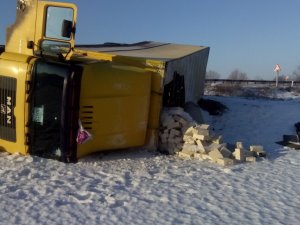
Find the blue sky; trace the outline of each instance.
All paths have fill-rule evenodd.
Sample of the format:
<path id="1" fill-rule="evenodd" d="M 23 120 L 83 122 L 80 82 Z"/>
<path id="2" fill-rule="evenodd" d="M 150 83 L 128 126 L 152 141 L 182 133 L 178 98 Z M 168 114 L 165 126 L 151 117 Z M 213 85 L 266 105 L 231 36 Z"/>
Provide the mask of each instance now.
<path id="1" fill-rule="evenodd" d="M 235 69 L 247 73 L 249 78 L 256 78 L 273 79 L 275 75 L 273 68 L 278 62 L 282 68 L 282 74 L 289 75 L 300 65 L 300 0 L 150 0 L 66 0 L 75 3 L 78 7 L 78 22 L 76 38 L 76 43 L 96 43 L 113 42 L 130 43 L 148 40 L 166 42 L 208 46 L 211 48 L 208 66 L 208 70 L 215 70 L 225 78 Z M 5 42 L 5 27 L 14 21 L 15 11 L 15 0 L 1 0 L 0 17 L 0 44 Z"/>

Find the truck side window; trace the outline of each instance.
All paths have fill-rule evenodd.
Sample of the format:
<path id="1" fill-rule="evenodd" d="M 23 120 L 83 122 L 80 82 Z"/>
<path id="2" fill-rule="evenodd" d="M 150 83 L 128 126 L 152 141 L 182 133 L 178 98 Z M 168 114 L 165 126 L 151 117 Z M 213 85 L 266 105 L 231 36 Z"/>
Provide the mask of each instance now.
<path id="1" fill-rule="evenodd" d="M 72 37 L 67 37 L 63 34 L 62 29 L 64 29 L 65 20 L 66 21 L 73 21 L 73 17 L 74 13 L 72 8 L 66 8 L 49 6 L 47 9 L 47 15 L 46 24 L 45 35 L 48 39 L 49 38 L 64 40 L 70 40 L 71 38 Z"/>

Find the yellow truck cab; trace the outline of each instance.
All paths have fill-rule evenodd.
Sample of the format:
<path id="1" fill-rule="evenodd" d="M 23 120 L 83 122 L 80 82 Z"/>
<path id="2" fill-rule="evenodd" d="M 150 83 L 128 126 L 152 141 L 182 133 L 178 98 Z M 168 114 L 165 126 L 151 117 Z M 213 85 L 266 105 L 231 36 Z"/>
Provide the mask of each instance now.
<path id="1" fill-rule="evenodd" d="M 0 57 L 0 94 L 1 98 L 0 131 L 0 148 L 11 153 L 32 154 L 50 158 L 54 158 L 66 162 L 75 162 L 78 158 L 95 151 L 130 147 L 144 145 L 146 137 L 149 106 L 150 100 L 151 72 L 136 68 L 107 61 L 82 58 L 70 60 L 74 46 L 74 38 L 77 10 L 75 5 L 71 4 L 35 0 L 29 2 L 19 1 L 17 12 L 17 18 L 15 24 L 8 28 L 5 50 Z M 83 145 L 84 140 L 78 140 L 78 133 L 79 129 L 84 138 L 88 138 L 91 134 L 91 140 Z"/>
<path id="2" fill-rule="evenodd" d="M 73 4 L 47 1 L 31 0 L 18 0 L 16 20 L 14 24 L 7 29 L 6 45 L 0 48 L 0 103 L 1 107 L 0 118 L 0 149 L 11 153 L 30 154 L 58 160 L 65 162 L 75 162 L 80 158 L 93 152 L 144 146 L 151 142 L 154 147 L 157 143 L 160 113 L 163 105 L 165 81 L 164 77 L 169 73 L 168 78 L 173 74 L 172 68 L 167 66 L 167 62 L 177 68 L 174 63 L 177 59 L 184 64 L 185 70 L 191 70 L 183 59 L 183 55 L 179 54 L 173 59 L 160 59 L 154 54 L 152 58 L 117 54 L 112 52 L 104 53 L 83 48 L 76 49 L 74 43 L 76 26 L 77 7 Z M 201 68 L 202 74 L 198 84 L 193 84 L 195 80 L 191 76 L 200 77 L 189 74 L 188 89 L 194 90 L 183 101 L 190 100 L 194 96 L 199 97 L 203 91 L 204 77 L 208 54 L 208 48 L 200 48 L 205 51 L 200 57 L 204 63 Z M 193 60 L 198 59 L 198 49 L 185 51 Z"/>

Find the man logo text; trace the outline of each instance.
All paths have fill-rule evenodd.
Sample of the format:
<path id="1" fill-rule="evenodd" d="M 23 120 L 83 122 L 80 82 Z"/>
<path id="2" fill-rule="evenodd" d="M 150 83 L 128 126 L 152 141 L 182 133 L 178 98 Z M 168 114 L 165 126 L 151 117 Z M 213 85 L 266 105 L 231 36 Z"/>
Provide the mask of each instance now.
<path id="1" fill-rule="evenodd" d="M 1 114 L 6 115 L 6 123 L 8 124 L 12 124 L 12 98 L 9 96 L 7 96 L 6 99 L 6 106 L 5 104 L 1 104 Z"/>

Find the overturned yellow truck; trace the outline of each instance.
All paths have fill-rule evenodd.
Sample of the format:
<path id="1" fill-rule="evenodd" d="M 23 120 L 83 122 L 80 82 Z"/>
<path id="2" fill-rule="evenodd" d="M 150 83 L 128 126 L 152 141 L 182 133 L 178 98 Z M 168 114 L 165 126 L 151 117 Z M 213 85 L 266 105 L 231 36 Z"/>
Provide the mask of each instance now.
<path id="1" fill-rule="evenodd" d="M 0 121 L 0 149 L 12 153 L 30 154 L 58 160 L 65 162 L 76 162 L 79 158 L 94 152 L 143 146 L 157 147 L 160 114 L 163 107 L 183 106 L 187 102 L 196 102 L 203 94 L 205 74 L 209 51 L 209 47 L 183 45 L 153 42 L 143 42 L 135 44 L 74 45 L 77 9 L 74 4 L 58 2 L 31 0 L 17 0 L 16 22 L 7 29 L 7 37 L 5 46 L 0 46 L 0 102 L 1 106 Z"/>

